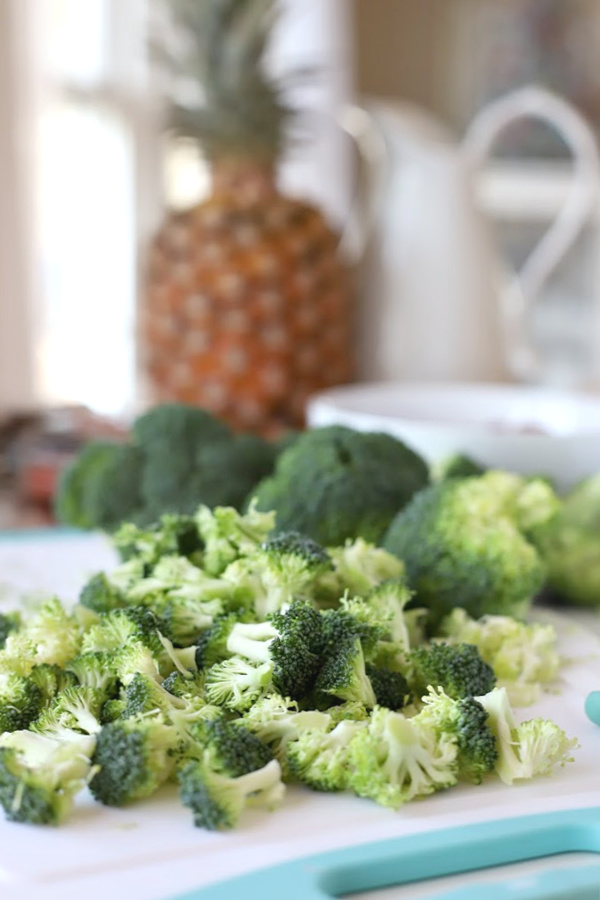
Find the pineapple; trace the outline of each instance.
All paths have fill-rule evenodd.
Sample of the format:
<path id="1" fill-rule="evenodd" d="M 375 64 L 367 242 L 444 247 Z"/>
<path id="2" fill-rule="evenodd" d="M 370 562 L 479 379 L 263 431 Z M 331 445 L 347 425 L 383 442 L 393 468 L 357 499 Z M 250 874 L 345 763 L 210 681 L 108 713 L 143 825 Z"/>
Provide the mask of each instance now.
<path id="1" fill-rule="evenodd" d="M 352 316 L 349 272 L 338 252 L 339 238 L 316 207 L 278 193 L 275 170 L 284 148 L 286 127 L 291 116 L 278 87 L 264 72 L 264 57 L 276 13 L 277 0 L 169 0 L 169 7 L 181 37 L 179 55 L 169 57 L 177 75 L 196 80 L 203 105 L 195 108 L 172 104 L 171 125 L 175 133 L 198 141 L 211 168 L 212 188 L 209 198 L 190 210 L 169 213 L 151 245 L 140 321 L 146 372 L 156 401 L 178 400 L 206 407 L 237 429 L 271 435 L 302 424 L 307 396 L 320 389 L 350 380 L 352 369 Z"/>

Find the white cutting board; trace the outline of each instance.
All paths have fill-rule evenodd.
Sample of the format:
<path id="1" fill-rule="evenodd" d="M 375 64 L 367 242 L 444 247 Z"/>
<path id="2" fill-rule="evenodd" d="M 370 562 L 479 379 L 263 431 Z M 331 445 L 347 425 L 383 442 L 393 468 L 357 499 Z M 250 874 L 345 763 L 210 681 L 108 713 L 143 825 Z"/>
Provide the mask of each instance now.
<path id="1" fill-rule="evenodd" d="M 586 720 L 583 705 L 587 692 L 600 688 L 600 618 L 594 613 L 579 613 L 573 617 L 540 610 L 537 616 L 554 622 L 560 632 L 562 653 L 573 661 L 564 668 L 558 693 L 549 694 L 536 705 L 518 711 L 521 720 L 539 715 L 551 717 L 570 735 L 576 735 L 581 743 L 574 762 L 553 776 L 510 788 L 496 781 L 480 786 L 461 786 L 414 803 L 395 813 L 353 796 L 318 794 L 302 788 L 290 789 L 283 807 L 272 813 L 253 811 L 246 815 L 240 828 L 224 835 L 194 829 L 189 812 L 178 803 L 175 789 L 167 788 L 154 798 L 127 809 L 110 809 L 95 803 L 87 793 L 78 800 L 76 811 L 69 823 L 56 829 L 42 829 L 0 821 L 0 899 L 7 900 L 106 900 L 107 896 L 132 900 L 158 900 L 263 866 L 333 848 L 456 825 L 537 812 L 600 805 L 600 729 Z M 31 592 L 56 592 L 67 601 L 75 599 L 79 585 L 95 570 L 110 566 L 114 556 L 103 540 L 92 536 L 34 538 L 0 542 L 0 578 L 5 598 L 16 596 L 21 588 Z"/>

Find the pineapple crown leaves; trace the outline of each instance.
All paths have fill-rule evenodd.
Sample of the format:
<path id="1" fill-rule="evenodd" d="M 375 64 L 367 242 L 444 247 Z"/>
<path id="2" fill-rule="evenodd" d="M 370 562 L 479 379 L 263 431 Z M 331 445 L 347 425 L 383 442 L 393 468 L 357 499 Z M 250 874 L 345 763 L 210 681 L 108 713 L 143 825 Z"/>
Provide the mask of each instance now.
<path id="1" fill-rule="evenodd" d="M 175 80 L 195 87 L 197 97 L 194 103 L 184 103 L 173 100 L 170 107 L 170 124 L 176 134 L 198 140 L 210 159 L 233 157 L 253 158 L 272 163 L 280 154 L 284 139 L 284 130 L 294 111 L 282 98 L 283 84 L 267 74 L 264 62 L 269 41 L 279 13 L 279 0 L 166 0 L 176 39 L 170 46 L 164 43 L 159 53 Z"/>

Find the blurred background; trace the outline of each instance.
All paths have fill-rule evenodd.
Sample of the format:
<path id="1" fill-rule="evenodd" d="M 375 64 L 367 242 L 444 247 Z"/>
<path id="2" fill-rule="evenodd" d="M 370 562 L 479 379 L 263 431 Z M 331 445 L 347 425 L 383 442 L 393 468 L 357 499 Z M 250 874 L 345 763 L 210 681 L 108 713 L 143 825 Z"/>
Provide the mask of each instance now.
<path id="1" fill-rule="evenodd" d="M 228 237 L 212 238 L 203 223 L 198 245 L 212 249 L 214 290 L 204 282 L 188 284 L 197 204 L 211 202 L 211 164 L 192 132 L 177 136 L 168 125 L 169 100 L 151 48 L 165 32 L 161 17 L 170 4 L 153 0 L 0 0 L 0 417 L 0 448 L 12 478 L 17 458 L 21 490 L 35 499 L 48 493 L 56 467 L 86 436 L 119 433 L 133 415 L 157 400 L 179 399 L 204 405 L 239 428 L 266 433 L 301 424 L 303 405 L 312 391 L 340 382 L 365 379 L 520 380 L 594 391 L 599 383 L 597 203 L 593 153 L 573 122 L 574 145 L 546 124 L 521 120 L 501 131 L 492 153 L 459 197 L 454 187 L 466 173 L 446 171 L 438 189 L 419 195 L 417 182 L 403 180 L 415 168 L 433 189 L 427 167 L 442 147 L 446 166 L 456 165 L 468 126 L 485 105 L 526 84 L 543 85 L 573 106 L 596 136 L 600 127 L 600 5 L 594 0 L 283 0 L 268 43 L 264 65 L 299 113 L 302 140 L 284 144 L 277 166 L 280 195 L 299 198 L 320 210 L 333 230 L 331 239 L 314 224 L 294 233 L 286 206 L 267 202 L 279 243 L 254 219 L 234 238 L 241 247 L 263 242 L 248 264 L 253 272 L 284 266 L 295 252 L 305 268 L 278 281 L 255 281 L 251 298 Z M 571 202 L 572 229 L 551 272 L 538 283 L 531 318 L 517 339 L 489 309 L 482 318 L 499 353 L 471 353 L 479 340 L 476 330 L 449 332 L 469 314 L 461 285 L 476 249 L 469 237 L 473 221 L 489 227 L 495 255 L 509 268 L 521 266 L 565 204 Z M 529 344 L 536 366 L 526 366 L 506 343 Z M 442 270 L 449 257 L 463 266 L 455 290 Z M 463 229 L 465 249 L 451 250 L 444 237 Z M 573 146 L 581 158 L 574 189 Z M 293 324 L 282 305 L 296 303 Z M 419 254 L 408 253 L 418 231 Z M 407 252 L 414 263 L 407 278 Z"/>

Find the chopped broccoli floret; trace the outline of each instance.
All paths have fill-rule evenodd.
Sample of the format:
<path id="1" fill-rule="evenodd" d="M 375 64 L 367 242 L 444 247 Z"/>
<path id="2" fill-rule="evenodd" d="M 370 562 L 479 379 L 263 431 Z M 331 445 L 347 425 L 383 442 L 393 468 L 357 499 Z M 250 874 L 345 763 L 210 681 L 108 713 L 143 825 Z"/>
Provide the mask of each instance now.
<path id="1" fill-rule="evenodd" d="M 212 770 L 231 777 L 236 777 L 261 768 L 273 759 L 273 754 L 269 747 L 264 743 L 250 730 L 245 727 L 243 721 L 228 722 L 222 715 L 215 719 L 202 721 L 193 726 L 191 732 L 209 763 Z"/>
<path id="2" fill-rule="evenodd" d="M 338 608 L 326 610 L 322 613 L 323 655 L 328 655 L 336 650 L 340 643 L 349 637 L 359 637 L 366 658 L 370 658 L 380 642 L 390 637 L 391 618 L 387 610 L 380 609 L 359 597 L 351 598 L 344 596 L 340 601 Z"/>
<path id="3" fill-rule="evenodd" d="M 480 702 L 471 696 L 456 700 L 451 698 L 441 689 L 436 690 L 430 688 L 427 696 L 423 697 L 424 707 L 415 719 L 430 725 L 438 732 L 454 739 L 458 750 L 458 778 L 480 784 L 484 775 L 494 770 L 498 761 L 498 752 L 495 735 L 488 724 L 488 714 Z"/>
<path id="4" fill-rule="evenodd" d="M 206 695 L 209 702 L 235 711 L 242 712 L 247 709 L 271 687 L 273 667 L 269 662 L 258 665 L 253 664 L 239 657 L 232 657 L 212 666 L 207 672 L 205 687 Z"/>
<path id="5" fill-rule="evenodd" d="M 127 682 L 124 695 L 125 705 L 122 714 L 124 718 L 159 712 L 167 718 L 175 708 L 185 708 L 185 702 L 168 691 L 152 677 L 137 671 Z"/>
<path id="6" fill-rule="evenodd" d="M 80 685 L 91 687 L 103 692 L 105 698 L 111 699 L 115 696 L 117 689 L 117 657 L 113 651 L 89 651 L 79 655 L 69 662 L 68 669 L 77 680 Z"/>
<path id="7" fill-rule="evenodd" d="M 84 606 L 98 613 L 102 613 L 123 607 L 127 605 L 127 601 L 122 591 L 112 584 L 108 576 L 104 573 L 96 573 L 84 586 L 79 596 L 79 602 Z"/>
<path id="8" fill-rule="evenodd" d="M 13 612 L 11 613 L 0 613 L 0 649 L 4 648 L 8 635 L 13 632 L 18 630 L 23 622 L 19 612 Z"/>
<path id="9" fill-rule="evenodd" d="M 44 705 L 45 699 L 43 692 L 30 676 L 8 675 L 0 683 L 0 732 L 11 732 L 26 729 L 39 714 Z"/>
<path id="10" fill-rule="evenodd" d="M 469 644 L 451 644 L 443 642 L 435 642 L 415 648 L 410 655 L 411 670 L 408 676 L 411 688 L 416 696 L 421 697 L 425 695 L 428 687 L 441 688 L 451 697 L 455 699 L 489 693 L 494 688 L 496 681 L 494 672 L 490 665 L 483 661 L 476 646 Z"/>
<path id="11" fill-rule="evenodd" d="M 406 706 L 411 701 L 411 692 L 405 676 L 400 672 L 377 666 L 367 662 L 365 667 L 366 673 L 372 685 L 377 705 L 393 710 L 397 710 Z"/>
<path id="12" fill-rule="evenodd" d="M 365 661 L 360 639 L 356 636 L 351 635 L 340 640 L 338 646 L 325 658 L 316 680 L 315 687 L 317 693 L 322 693 L 345 700 L 358 702 L 369 708 L 375 707 L 376 701 L 376 696 L 365 668 Z"/>
<path id="13" fill-rule="evenodd" d="M 438 790 L 447 788 L 457 783 L 457 744 L 451 737 L 438 733 L 431 727 L 414 719 L 407 718 L 401 713 L 377 707 L 373 710 L 369 723 L 355 735 L 349 745 L 349 770 L 348 785 L 360 796 L 369 797 L 382 805 L 397 808 L 416 797 L 426 795 Z"/>
<path id="14" fill-rule="evenodd" d="M 199 697 L 203 697 L 205 677 L 203 673 L 195 673 L 190 677 L 184 676 L 181 672 L 176 670 L 169 675 L 162 683 L 162 687 L 172 695 L 179 698 L 189 700 Z"/>
<path id="15" fill-rule="evenodd" d="M 495 771 L 503 782 L 510 785 L 516 780 L 529 779 L 541 774 L 548 775 L 557 767 L 571 761 L 571 753 L 578 745 L 577 740 L 568 738 L 563 730 L 553 722 L 539 718 L 517 725 L 505 688 L 497 688 L 487 694 L 476 698 L 488 714 L 488 723 L 495 736 L 498 755 Z"/>
<path id="16" fill-rule="evenodd" d="M 73 734 L 69 739 L 57 740 L 27 731 L 18 731 L 0 736 L 0 802 L 9 821 L 40 825 L 56 825 L 65 820 L 71 811 L 75 794 L 85 786 L 91 770 L 90 759 L 94 749 L 95 739 L 87 735 Z"/>
<path id="17" fill-rule="evenodd" d="M 81 628 L 75 616 L 68 613 L 57 598 L 53 598 L 43 603 L 31 618 L 25 620 L 19 629 L 10 633 L 7 638 L 4 649 L 0 651 L 0 672 L 10 673 L 19 670 L 20 674 L 27 674 L 36 664 L 54 664 L 63 666 L 79 652 L 82 637 Z"/>
<path id="18" fill-rule="evenodd" d="M 174 727 L 166 724 L 160 718 L 146 715 L 117 720 L 104 725 L 99 732 L 92 762 L 99 769 L 88 785 L 94 797 L 105 805 L 122 806 L 130 802 L 150 796 L 171 776 L 174 766 L 174 756 L 180 741 L 177 731 Z"/>
<path id="19" fill-rule="evenodd" d="M 103 692 L 92 687 L 73 686 L 66 688 L 60 692 L 31 725 L 31 730 L 35 732 L 59 739 L 64 733 L 79 732 L 90 735 L 96 734 L 100 729 L 100 721 L 105 697 Z"/>
<path id="20" fill-rule="evenodd" d="M 285 750 L 289 741 L 295 740 L 305 731 L 328 730 L 332 722 L 331 717 L 326 713 L 315 710 L 299 710 L 297 702 L 274 693 L 258 700 L 244 715 L 240 723 L 257 735 L 259 739 L 270 747 L 286 771 L 285 764 Z"/>
<path id="21" fill-rule="evenodd" d="M 235 827 L 244 809 L 249 806 L 263 806 L 271 810 L 278 805 L 284 797 L 285 787 L 281 779 L 281 770 L 277 760 L 272 760 L 259 769 L 237 777 L 230 777 L 214 770 L 211 764 L 210 755 L 207 751 L 201 758 L 187 761 L 177 772 L 182 803 L 192 810 L 195 826 L 213 830 L 225 830 Z"/>
<path id="22" fill-rule="evenodd" d="M 384 546 L 404 561 L 409 585 L 416 591 L 415 602 L 429 609 L 430 623 L 433 627 L 458 604 L 477 618 L 489 612 L 521 616 L 544 583 L 545 567 L 536 549 L 523 533 L 524 523 L 543 516 L 546 505 L 544 501 L 537 502 L 535 511 L 523 500 L 524 495 L 530 496 L 536 485 L 505 473 L 494 471 L 480 477 L 447 480 L 433 485 L 420 492 L 393 521 L 385 537 Z"/>
<path id="23" fill-rule="evenodd" d="M 349 745 L 354 736 L 362 729 L 367 727 L 367 721 L 342 720 L 332 731 L 314 730 L 305 730 L 294 740 L 286 745 L 286 761 L 292 776 L 315 790 L 331 792 L 344 790 L 348 787 L 349 765 Z"/>
<path id="24" fill-rule="evenodd" d="M 242 516 L 232 507 L 217 507 L 213 510 L 201 505 L 196 514 L 197 527 L 205 545 L 203 560 L 203 567 L 208 574 L 218 576 L 233 562 L 242 557 L 248 556 L 258 549 L 273 529 L 275 524 L 275 515 L 271 512 L 260 512 L 253 506 Z"/>
<path id="25" fill-rule="evenodd" d="M 379 585 L 385 582 L 401 579 L 404 574 L 404 563 L 390 552 L 359 537 L 353 541 L 347 540 L 343 546 L 329 547 L 328 552 L 334 564 L 334 571 L 321 576 L 317 585 L 317 596 L 323 605 L 334 604 L 346 593 L 352 596 L 365 596 Z"/>
<path id="26" fill-rule="evenodd" d="M 274 474 L 261 482 L 253 493 L 261 510 L 276 510 L 278 531 L 296 530 L 311 537 L 324 546 L 342 545 L 347 538 L 363 537 L 367 541 L 379 542 L 395 513 L 429 480 L 427 466 L 421 458 L 400 441 L 389 435 L 362 433 L 338 425 L 305 432 L 278 457 Z"/>
<path id="27" fill-rule="evenodd" d="M 493 668 L 499 686 L 506 686 L 512 705 L 528 705 L 538 699 L 544 686 L 554 681 L 559 673 L 561 661 L 557 648 L 557 633 L 550 624 L 520 622 L 508 616 L 487 615 L 478 620 L 471 619 L 463 609 L 457 608 L 441 622 L 440 633 L 448 641 L 469 643 L 476 646 L 483 660 Z"/>
<path id="28" fill-rule="evenodd" d="M 163 514 L 158 521 L 144 528 L 138 526 L 131 522 L 124 522 L 112 536 L 112 543 L 123 561 L 139 559 L 147 569 L 152 569 L 163 557 L 174 555 L 191 558 L 194 562 L 199 555 L 203 545 L 193 516 L 187 515 Z"/>

